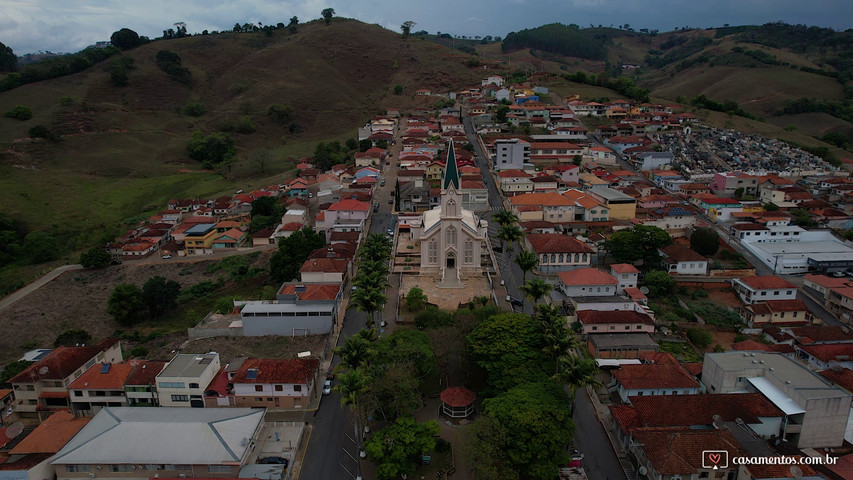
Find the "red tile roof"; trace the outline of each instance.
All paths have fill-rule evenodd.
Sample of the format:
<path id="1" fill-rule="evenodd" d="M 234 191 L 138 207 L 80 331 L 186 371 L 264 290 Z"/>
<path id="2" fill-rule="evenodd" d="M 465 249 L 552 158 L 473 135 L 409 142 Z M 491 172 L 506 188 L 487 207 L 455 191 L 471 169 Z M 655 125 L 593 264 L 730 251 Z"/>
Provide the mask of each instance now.
<path id="1" fill-rule="evenodd" d="M 290 284 L 283 286 L 279 293 L 281 295 L 296 295 L 300 301 L 325 300 L 335 300 L 341 288 L 340 284 Z"/>
<path id="2" fill-rule="evenodd" d="M 235 373 L 230 383 L 283 384 L 302 384 L 310 382 L 319 366 L 319 359 L 260 359 L 248 358 Z M 248 369 L 257 369 L 256 378 L 252 379 L 247 378 Z"/>
<path id="3" fill-rule="evenodd" d="M 676 244 L 673 244 L 660 250 L 667 256 L 677 262 L 698 262 L 707 261 L 707 258 L 704 257 L 688 247 Z"/>
<path id="4" fill-rule="evenodd" d="M 713 415 L 719 415 L 723 421 L 734 421 L 738 418 L 749 424 L 760 423 L 759 417 L 783 417 L 783 412 L 760 393 L 731 393 L 729 394 L 676 395 L 665 395 L 630 397 L 631 403 L 636 410 L 638 419 L 642 426 L 651 427 L 680 426 L 709 426 L 713 424 Z"/>
<path id="5" fill-rule="evenodd" d="M 594 253 L 593 249 L 575 238 L 568 235 L 553 233 L 545 233 L 541 234 L 529 234 L 525 237 L 531 245 L 533 249 L 537 254 L 552 253 Z"/>
<path id="6" fill-rule="evenodd" d="M 832 369 L 828 369 L 820 372 L 821 375 L 850 392 L 853 392 L 853 370 L 843 368 L 839 368 L 838 371 Z"/>
<path id="7" fill-rule="evenodd" d="M 641 365 L 624 365 L 613 373 L 614 378 L 627 390 L 638 389 L 683 388 L 698 388 L 698 381 L 680 365 L 666 364 L 643 364 Z"/>
<path id="8" fill-rule="evenodd" d="M 349 264 L 349 260 L 332 258 L 318 258 L 316 259 L 310 259 L 305 262 L 300 269 L 300 272 L 315 272 L 338 273 L 345 273 Z"/>
<path id="9" fill-rule="evenodd" d="M 371 208 L 369 203 L 351 199 L 344 199 L 330 206 L 327 210 L 334 211 L 367 211 Z"/>
<path id="10" fill-rule="evenodd" d="M 62 380 L 69 376 L 91 359 L 117 342 L 117 339 L 110 338 L 104 340 L 96 345 L 81 347 L 57 347 L 45 358 L 27 368 L 11 379 L 9 383 L 32 383 L 40 379 Z"/>
<path id="11" fill-rule="evenodd" d="M 737 441 L 731 433 L 726 430 L 704 430 L 636 429 L 633 435 L 642 448 L 655 471 L 662 475 L 693 475 L 702 470 L 703 450 L 724 450 L 728 452 L 730 457 L 745 455 Z M 738 467 L 730 464 L 729 468 L 736 471 Z"/>
<path id="12" fill-rule="evenodd" d="M 510 198 L 510 202 L 515 205 L 560 206 L 568 206 L 573 205 L 572 201 L 560 194 L 555 192 L 549 192 L 545 193 L 528 193 L 514 196 Z"/>
<path id="13" fill-rule="evenodd" d="M 133 367 L 125 381 L 125 385 L 154 385 L 156 376 L 165 368 L 167 362 L 161 361 L 151 361 L 134 359 L 129 362 Z"/>
<path id="14" fill-rule="evenodd" d="M 453 407 L 464 407 L 472 404 L 476 398 L 476 394 L 470 390 L 462 387 L 450 387 L 441 392 L 440 397 L 442 402 Z"/>
<path id="15" fill-rule="evenodd" d="M 14 447 L 9 452 L 14 455 L 22 454 L 39 453 L 55 454 L 83 428 L 91 419 L 90 417 L 76 417 L 67 410 L 61 410 L 52 414 Z"/>
<path id="16" fill-rule="evenodd" d="M 771 275 L 766 276 L 757 276 L 745 277 L 738 280 L 755 290 L 778 289 L 797 288 L 793 284 L 777 276 Z"/>
<path id="17" fill-rule="evenodd" d="M 848 479 L 853 478 L 853 453 L 840 457 L 839 457 L 834 465 L 827 465 L 825 467 L 837 475 L 841 478 Z"/>
<path id="18" fill-rule="evenodd" d="M 632 265 L 628 264 L 612 264 L 610 267 L 613 272 L 621 274 L 639 274 L 639 270 Z"/>
<path id="19" fill-rule="evenodd" d="M 776 351 L 769 345 L 765 344 L 749 339 L 743 341 L 732 344 L 732 349 L 736 351 L 760 351 L 771 352 Z"/>
<path id="20" fill-rule="evenodd" d="M 601 285 L 617 285 L 618 281 L 611 275 L 605 272 L 592 268 L 582 268 L 566 272 L 559 272 L 559 276 L 562 283 L 568 286 Z"/>
<path id="21" fill-rule="evenodd" d="M 132 367 L 129 363 L 113 364 L 96 363 L 87 370 L 67 387 L 70 390 L 106 389 L 121 390 L 123 389 L 127 378 L 131 372 Z M 102 369 L 104 365 L 110 365 L 106 373 L 101 373 Z"/>
<path id="22" fill-rule="evenodd" d="M 647 315 L 634 311 L 606 311 L 585 310 L 577 312 L 578 320 L 583 324 L 608 324 L 612 323 L 617 324 L 635 324 L 654 325 L 654 321 Z"/>
<path id="23" fill-rule="evenodd" d="M 819 344 L 801 345 L 800 349 L 823 362 L 839 361 L 840 362 L 848 362 L 853 361 L 853 344 L 848 344 Z"/>
<path id="24" fill-rule="evenodd" d="M 516 169 L 512 169 L 508 170 L 505 170 L 497 173 L 497 176 L 501 178 L 529 178 L 532 176 L 524 172 L 524 171 Z"/>
<path id="25" fill-rule="evenodd" d="M 830 326 L 811 326 L 791 327 L 789 330 L 799 343 L 807 343 L 833 341 L 853 341 L 853 335 L 845 331 L 843 327 L 839 326 Z"/>
<path id="26" fill-rule="evenodd" d="M 624 433 L 627 433 L 636 428 L 643 426 L 636 409 L 630 405 L 612 405 L 607 408 L 609 408 L 611 415 Z"/>

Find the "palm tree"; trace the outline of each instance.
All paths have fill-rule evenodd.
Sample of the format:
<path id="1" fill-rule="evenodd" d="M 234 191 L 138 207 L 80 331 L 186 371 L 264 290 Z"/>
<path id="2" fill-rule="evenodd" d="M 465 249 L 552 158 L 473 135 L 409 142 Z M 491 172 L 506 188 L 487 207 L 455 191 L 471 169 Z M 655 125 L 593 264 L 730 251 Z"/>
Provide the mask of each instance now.
<path id="1" fill-rule="evenodd" d="M 518 253 L 515 258 L 515 262 L 521 269 L 523 273 L 523 284 L 526 283 L 526 274 L 533 269 L 538 265 L 538 259 L 536 253 L 525 249 Z"/>
<path id="2" fill-rule="evenodd" d="M 497 235 L 501 240 L 502 249 L 505 241 L 509 242 L 511 248 L 514 241 L 519 241 L 525 237 L 521 229 L 517 225 L 511 224 L 510 225 L 506 225 L 501 228 Z"/>
<path id="3" fill-rule="evenodd" d="M 388 273 L 387 271 L 382 271 L 362 270 L 352 283 L 362 289 L 371 289 L 382 290 L 386 288 L 389 284 L 387 279 Z"/>
<path id="4" fill-rule="evenodd" d="M 492 216 L 493 220 L 499 223 L 502 227 L 516 223 L 520 219 L 513 213 L 504 209 L 499 210 Z"/>
<path id="5" fill-rule="evenodd" d="M 539 321 L 542 327 L 545 344 L 543 351 L 551 357 L 557 367 L 559 357 L 566 355 L 568 351 L 578 347 L 577 337 L 569 332 L 566 323 L 566 316 L 562 314 L 557 306 L 545 304 L 536 305 L 536 313 L 534 318 Z"/>
<path id="6" fill-rule="evenodd" d="M 588 359 L 574 355 L 561 357 L 558 362 L 557 372 L 552 379 L 568 386 L 570 391 L 571 404 L 573 409 L 575 404 L 576 392 L 579 388 L 588 386 L 597 387 L 602 384 L 597 377 L 598 369 L 593 359 Z"/>
<path id="7" fill-rule="evenodd" d="M 372 343 L 359 333 L 349 338 L 348 338 L 343 346 L 334 348 L 334 352 L 341 357 L 341 362 L 338 368 L 344 368 L 350 370 L 356 369 L 367 364 L 370 359 L 375 353 Z"/>
<path id="8" fill-rule="evenodd" d="M 531 298 L 534 302 L 534 304 L 547 295 L 552 291 L 553 287 L 542 279 L 533 279 L 520 287 L 527 297 Z"/>
<path id="9" fill-rule="evenodd" d="M 353 369 L 346 372 L 338 377 L 338 384 L 333 387 L 333 391 L 341 394 L 341 405 L 350 405 L 355 417 L 355 427 L 357 432 L 356 439 L 358 449 L 360 453 L 362 449 L 361 443 L 366 422 L 365 416 L 362 408 L 359 402 L 361 395 L 368 391 L 371 378 L 360 369 Z M 356 462 L 359 470 L 359 462 Z"/>
<path id="10" fill-rule="evenodd" d="M 361 288 L 352 293 L 350 297 L 350 307 L 354 307 L 361 311 L 366 312 L 371 324 L 375 321 L 373 317 L 374 312 L 381 310 L 387 301 L 387 297 L 378 289 L 372 288 Z"/>

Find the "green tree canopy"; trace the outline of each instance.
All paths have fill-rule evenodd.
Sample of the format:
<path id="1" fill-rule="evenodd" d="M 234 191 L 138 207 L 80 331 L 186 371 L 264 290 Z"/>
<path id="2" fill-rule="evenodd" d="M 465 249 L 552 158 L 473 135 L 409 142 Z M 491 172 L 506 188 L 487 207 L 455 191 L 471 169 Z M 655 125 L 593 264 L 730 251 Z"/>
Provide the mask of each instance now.
<path id="1" fill-rule="evenodd" d="M 12 48 L 0 43 L 0 72 L 13 72 L 17 70 L 18 66 L 17 57 L 14 53 Z"/>
<path id="2" fill-rule="evenodd" d="M 181 288 L 180 284 L 173 280 L 166 280 L 164 277 L 156 276 L 148 279 L 143 286 L 142 290 L 144 300 L 147 306 L 150 315 L 156 318 L 160 316 L 165 312 L 175 307 L 177 298 L 180 292 Z"/>
<path id="3" fill-rule="evenodd" d="M 24 121 L 31 119 L 33 115 L 30 108 L 22 105 L 17 105 L 11 109 L 2 114 L 7 117 L 12 118 L 19 120 Z"/>
<path id="4" fill-rule="evenodd" d="M 660 270 L 654 270 L 647 273 L 644 280 L 649 292 L 650 296 L 655 297 L 663 297 L 672 293 L 675 288 L 675 280 L 666 271 Z"/>
<path id="5" fill-rule="evenodd" d="M 92 340 L 92 336 L 86 330 L 80 329 L 73 329 L 64 331 L 58 335 L 53 344 L 54 347 L 65 346 L 75 346 L 88 343 Z"/>
<path id="6" fill-rule="evenodd" d="M 330 24 L 330 23 L 332 19 L 335 14 L 335 10 L 332 8 L 326 8 L 322 10 L 321 15 L 327 25 Z"/>
<path id="7" fill-rule="evenodd" d="M 541 299 L 550 294 L 554 287 L 542 279 L 536 278 L 529 281 L 519 288 L 531 299 L 536 303 Z"/>
<path id="8" fill-rule="evenodd" d="M 523 272 L 523 284 L 526 283 L 526 276 L 528 272 L 532 270 L 538 266 L 538 258 L 535 252 L 531 251 L 525 249 L 517 254 L 514 260 L 515 262 Z"/>
<path id="9" fill-rule="evenodd" d="M 230 134 L 222 132 L 215 132 L 205 136 L 201 131 L 196 131 L 191 138 L 187 146 L 187 148 L 190 158 L 202 162 L 205 168 L 213 168 L 231 159 L 236 154 L 236 143 Z"/>
<path id="10" fill-rule="evenodd" d="M 671 245 L 673 241 L 667 232 L 655 226 L 636 225 L 628 229 L 621 230 L 613 234 L 606 244 L 606 249 L 618 263 L 632 263 L 641 259 L 646 268 L 660 264 L 660 256 L 658 249 Z"/>
<path id="11" fill-rule="evenodd" d="M 270 272 L 273 279 L 277 282 L 291 281 L 298 277 L 300 269 L 312 251 L 325 245 L 325 238 L 307 226 L 302 229 L 279 241 L 278 250 L 270 259 Z"/>
<path id="12" fill-rule="evenodd" d="M 698 227 L 693 233 L 690 238 L 690 248 L 694 250 L 701 255 L 710 257 L 717 253 L 720 245 L 718 233 L 714 229 L 707 227 Z"/>
<path id="13" fill-rule="evenodd" d="M 428 299 L 421 288 L 417 287 L 412 287 L 406 295 L 405 298 L 406 306 L 409 311 L 419 311 L 425 308 L 428 302 Z"/>
<path id="14" fill-rule="evenodd" d="M 141 40 L 138 34 L 132 30 L 127 28 L 123 28 L 111 34 L 110 40 L 112 45 L 122 50 L 127 50 L 141 45 Z"/>
<path id="15" fill-rule="evenodd" d="M 110 255 L 103 247 L 95 246 L 80 255 L 80 263 L 83 267 L 89 269 L 102 268 L 108 266 L 110 263 Z"/>
<path id="16" fill-rule="evenodd" d="M 4 367 L 0 373 L 0 387 L 7 388 L 11 388 L 10 380 L 28 367 L 34 363 L 34 362 L 24 360 L 20 360 L 6 365 Z"/>
<path id="17" fill-rule="evenodd" d="M 417 24 L 416 23 L 416 22 L 410 20 L 402 23 L 401 26 L 402 35 L 404 38 L 409 36 L 411 32 L 412 27 Z"/>
<path id="18" fill-rule="evenodd" d="M 107 311 L 120 325 L 130 326 L 139 323 L 145 318 L 146 306 L 142 290 L 138 286 L 127 283 L 123 283 L 116 286 L 109 298 Z"/>
<path id="19" fill-rule="evenodd" d="M 523 383 L 491 399 L 484 400 L 484 414 L 497 420 L 501 427 L 507 448 L 505 452 L 506 460 L 522 477 L 537 480 L 551 480 L 556 477 L 559 468 L 569 462 L 568 447 L 574 435 L 574 426 L 569 400 L 561 386 L 550 382 L 543 383 Z"/>
<path id="20" fill-rule="evenodd" d="M 713 341 L 712 335 L 709 331 L 699 328 L 694 327 L 687 329 L 686 334 L 689 340 L 695 345 L 700 348 L 704 348 L 710 345 Z"/>
<path id="21" fill-rule="evenodd" d="M 433 420 L 421 423 L 410 417 L 401 417 L 388 427 L 373 434 L 365 445 L 365 450 L 368 456 L 377 466 L 377 477 L 381 480 L 388 480 L 399 477 L 401 474 L 412 475 L 420 463 L 420 457 L 422 453 L 432 451 L 435 447 L 435 437 L 441 432 L 438 423 Z"/>
<path id="22" fill-rule="evenodd" d="M 474 361 L 488 372 L 488 383 L 497 390 L 504 390 L 520 383 L 542 381 L 548 377 L 542 369 L 550 364 L 543 351 L 544 343 L 540 324 L 527 315 L 506 313 L 493 316 L 483 321 L 475 327 L 467 337 L 467 347 Z"/>
<path id="23" fill-rule="evenodd" d="M 29 259 L 31 263 L 41 263 L 57 259 L 59 255 L 57 243 L 53 237 L 46 233 L 38 231 L 27 233 L 23 243 L 23 253 Z"/>
<path id="24" fill-rule="evenodd" d="M 355 335 L 346 340 L 344 345 L 335 348 L 335 353 L 341 357 L 340 367 L 347 369 L 355 369 L 361 367 L 366 366 L 375 355 L 375 347 L 372 342 L 367 340 L 363 336 Z"/>

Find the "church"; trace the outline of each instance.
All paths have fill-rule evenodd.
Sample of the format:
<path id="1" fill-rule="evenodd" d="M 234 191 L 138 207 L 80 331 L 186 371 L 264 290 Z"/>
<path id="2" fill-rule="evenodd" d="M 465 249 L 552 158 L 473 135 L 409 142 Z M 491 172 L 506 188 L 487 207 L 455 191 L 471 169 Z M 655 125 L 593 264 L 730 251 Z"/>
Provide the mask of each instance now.
<path id="1" fill-rule="evenodd" d="M 441 182 L 441 198 L 440 205 L 423 213 L 419 224 L 412 225 L 412 240 L 420 247 L 420 276 L 434 276 L 437 288 L 466 288 L 465 280 L 474 277 L 482 277 L 486 270 L 491 270 L 492 260 L 490 245 L 487 236 L 488 222 L 477 217 L 473 211 L 462 208 L 461 182 L 452 140 L 449 146 L 446 166 Z"/>

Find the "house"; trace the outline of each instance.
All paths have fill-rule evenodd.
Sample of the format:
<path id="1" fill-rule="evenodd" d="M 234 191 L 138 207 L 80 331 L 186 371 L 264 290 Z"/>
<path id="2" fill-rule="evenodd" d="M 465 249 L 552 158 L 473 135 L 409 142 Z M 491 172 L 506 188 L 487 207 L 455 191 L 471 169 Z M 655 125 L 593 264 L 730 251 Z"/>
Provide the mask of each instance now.
<path id="1" fill-rule="evenodd" d="M 694 395 L 700 393 L 699 383 L 693 375 L 678 363 L 653 363 L 655 364 L 623 365 L 613 372 L 615 388 L 623 402 L 630 403 L 629 397 L 656 395 Z"/>
<path id="2" fill-rule="evenodd" d="M 544 162 L 572 163 L 578 157 L 583 157 L 584 149 L 576 144 L 568 142 L 550 142 L 535 142 L 530 144 L 530 157 L 531 161 Z"/>
<path id="3" fill-rule="evenodd" d="M 524 241 L 536 255 L 539 260 L 537 271 L 543 274 L 552 274 L 563 271 L 567 271 L 590 265 L 594 250 L 582 242 L 571 236 L 553 233 L 545 233 L 541 234 L 527 234 Z"/>
<path id="4" fill-rule="evenodd" d="M 574 217 L 574 202 L 570 199 L 555 192 L 543 192 L 541 193 L 531 193 L 515 195 L 509 199 L 514 213 L 523 221 L 530 220 L 542 220 L 557 223 L 564 223 L 572 221 Z M 522 211 L 521 207 L 536 207 L 530 212 Z"/>
<path id="5" fill-rule="evenodd" d="M 712 194 L 698 194 L 690 198 L 690 202 L 697 206 L 714 222 L 727 221 L 731 219 L 733 214 L 743 211 L 743 206 L 739 201 L 729 198 L 725 198 Z"/>
<path id="6" fill-rule="evenodd" d="M 636 288 L 638 283 L 639 271 L 637 268 L 629 264 L 612 264 L 611 266 L 610 273 L 618 282 L 616 293 L 619 294 L 624 294 L 626 288 Z"/>
<path id="7" fill-rule="evenodd" d="M 770 275 L 768 276 L 755 276 L 736 279 L 732 279 L 732 286 L 736 293 L 744 303 L 751 304 L 768 300 L 791 300 L 796 299 L 797 290 L 795 285 L 777 276 Z"/>
<path id="8" fill-rule="evenodd" d="M 260 301 L 245 302 L 240 312 L 245 336 L 280 335 L 285 336 L 327 334 L 337 322 L 342 293 L 341 282 L 327 283 L 300 283 L 285 283 L 278 292 L 276 302 Z M 319 258 L 315 261 L 336 260 L 347 262 L 349 260 L 337 259 Z"/>
<path id="9" fill-rule="evenodd" d="M 534 185 L 534 192 L 552 192 L 556 193 L 558 186 L 558 181 L 554 176 L 542 173 L 540 173 L 530 178 Z"/>
<path id="10" fill-rule="evenodd" d="M 155 378 L 155 382 L 159 405 L 163 407 L 204 407 L 202 396 L 205 388 L 220 369 L 220 363 L 219 354 L 215 352 L 204 354 L 177 354 Z"/>
<path id="11" fill-rule="evenodd" d="M 329 242 L 333 232 L 362 232 L 370 211 L 370 203 L 346 198 L 332 205 L 324 211 L 324 220 L 322 224 L 318 222 L 315 228 L 324 232 L 326 237 L 326 242 Z"/>
<path id="12" fill-rule="evenodd" d="M 634 333 L 639 332 L 654 333 L 655 329 L 655 323 L 649 316 L 632 310 L 626 311 L 610 311 L 582 310 L 576 312 L 578 321 L 581 325 L 581 334 L 588 334 L 615 333 Z"/>
<path id="13" fill-rule="evenodd" d="M 212 247 L 215 249 L 236 249 L 241 243 L 245 241 L 248 236 L 248 231 L 243 231 L 236 228 L 232 228 L 223 233 L 216 235 L 213 242 Z"/>
<path id="14" fill-rule="evenodd" d="M 709 186 L 711 193 L 717 195 L 728 198 L 734 198 L 739 190 L 741 195 L 749 195 L 756 196 L 759 194 L 758 189 L 758 184 L 761 177 L 746 174 L 742 172 L 717 172 L 714 176 Z"/>
<path id="15" fill-rule="evenodd" d="M 302 358 L 274 359 L 263 359 L 247 358 L 229 380 L 233 387 L 234 402 L 237 407 L 297 408 L 307 407 L 312 398 L 318 396 L 316 381 L 320 363 L 318 359 Z"/>
<path id="16" fill-rule="evenodd" d="M 745 305 L 741 312 L 742 317 L 750 327 L 763 325 L 780 323 L 787 324 L 812 324 L 813 316 L 804 302 L 798 298 L 791 300 L 773 300 L 761 301 L 751 304 Z"/>
<path id="17" fill-rule="evenodd" d="M 684 275 L 706 275 L 708 271 L 708 259 L 704 257 L 688 247 L 677 244 L 673 244 L 658 250 L 663 256 L 663 262 L 666 267 L 666 271 L 671 274 Z"/>
<path id="18" fill-rule="evenodd" d="M 76 415 L 87 416 L 94 416 L 102 407 L 121 407 L 127 404 L 125 393 L 125 383 L 132 370 L 132 365 L 128 363 L 96 363 L 67 387 L 70 395 L 72 412 Z"/>
<path id="19" fill-rule="evenodd" d="M 595 197 L 575 189 L 569 189 L 561 194 L 572 201 L 574 205 L 574 222 L 602 222 L 610 220 L 610 216 L 609 209 Z"/>
<path id="20" fill-rule="evenodd" d="M 275 245 L 276 243 L 275 231 L 271 228 L 266 228 L 255 232 L 252 236 L 252 246 L 254 247 L 268 245 Z"/>
<path id="21" fill-rule="evenodd" d="M 840 343 L 838 344 L 818 344 L 798 345 L 795 347 L 798 352 L 800 357 L 806 359 L 810 367 L 816 370 L 825 370 L 831 367 L 838 368 L 853 369 L 853 344 L 847 343 Z"/>
<path id="22" fill-rule="evenodd" d="M 783 433 L 779 436 L 798 448 L 815 447 L 837 447 L 843 443 L 851 405 L 851 394 L 794 360 L 777 353 L 755 352 L 723 352 L 705 354 L 701 379 L 707 391 L 714 394 L 740 392 L 761 393 L 784 412 Z"/>
<path id="23" fill-rule="evenodd" d="M 653 151 L 651 152 L 641 152 L 635 155 L 633 162 L 635 166 L 641 171 L 657 170 L 673 164 L 674 162 L 674 154 L 668 151 L 660 152 Z"/>
<path id="24" fill-rule="evenodd" d="M 121 346 L 117 339 L 108 338 L 92 346 L 68 347 L 61 346 L 54 349 L 43 359 L 31 365 L 9 380 L 15 395 L 14 411 L 21 416 L 27 418 L 39 418 L 39 412 L 49 413 L 61 409 L 69 409 L 71 406 L 66 386 L 82 375 L 86 370 L 97 362 L 116 363 L 122 361 Z"/>
<path id="25" fill-rule="evenodd" d="M 48 417 L 30 433 L 19 440 L 16 444 L 12 446 L 0 467 L 0 477 L 7 479 L 32 480 L 50 479 L 55 477 L 55 469 L 51 462 L 54 456 L 58 452 L 84 427 L 88 424 L 91 418 L 75 416 L 67 410 L 59 410 Z"/>
<path id="26" fill-rule="evenodd" d="M 67 480 L 86 478 L 120 478 L 134 480 L 145 480 L 156 477 L 165 478 L 237 478 L 242 467 L 249 462 L 250 456 L 265 439 L 259 437 L 264 425 L 264 409 L 237 408 L 231 409 L 211 409 L 107 407 L 103 409 L 58 452 L 52 462 L 58 479 Z"/>
<path id="27" fill-rule="evenodd" d="M 587 193 L 601 202 L 609 209 L 609 217 L 612 219 L 623 219 L 630 220 L 636 217 L 637 200 L 630 196 L 617 190 L 607 187 L 599 186 L 588 189 Z"/>
<path id="28" fill-rule="evenodd" d="M 531 154 L 530 143 L 526 141 L 516 138 L 510 138 L 508 139 L 496 139 L 494 143 L 494 151 L 493 163 L 495 171 L 512 170 L 510 169 L 523 170 L 525 165 L 530 163 Z"/>
<path id="29" fill-rule="evenodd" d="M 512 196 L 521 193 L 528 193 L 533 191 L 533 183 L 531 180 L 532 176 L 521 170 L 515 169 L 511 169 L 498 172 L 497 174 L 501 190 L 506 196 Z"/>
<path id="30" fill-rule="evenodd" d="M 699 478 L 732 479 L 736 477 L 741 466 L 729 461 L 733 458 L 747 455 L 741 447 L 734 435 L 728 430 L 717 429 L 711 430 L 662 429 L 635 430 L 632 434 L 635 441 L 631 448 L 640 465 L 646 469 L 645 478 L 652 480 L 673 480 Z M 725 459 L 719 467 L 707 457 L 706 451 L 726 452 Z M 719 462 L 721 457 L 714 457 Z"/>
<path id="31" fill-rule="evenodd" d="M 558 274 L 560 279 L 559 287 L 567 297 L 584 296 L 607 296 L 616 295 L 619 283 L 618 280 L 611 275 L 595 268 L 580 268 L 575 270 L 559 272 Z"/>
<path id="32" fill-rule="evenodd" d="M 345 259 L 331 258 L 307 259 L 300 269 L 301 281 L 304 283 L 331 283 L 344 284 L 349 275 L 350 261 Z"/>
<path id="33" fill-rule="evenodd" d="M 218 233 L 215 223 L 199 223 L 184 231 L 184 243 L 186 255 L 200 255 L 213 253 L 213 245 Z"/>
<path id="34" fill-rule="evenodd" d="M 642 354 L 658 352 L 658 345 L 648 333 L 607 333 L 605 334 L 589 335 L 587 338 L 587 349 L 592 356 L 597 359 L 638 359 Z"/>
<path id="35" fill-rule="evenodd" d="M 129 362 L 132 366 L 131 372 L 125 380 L 124 387 L 127 406 L 137 406 L 142 407 L 159 405 L 159 399 L 156 388 L 156 377 L 166 366 L 168 362 L 140 360 L 133 359 Z"/>

